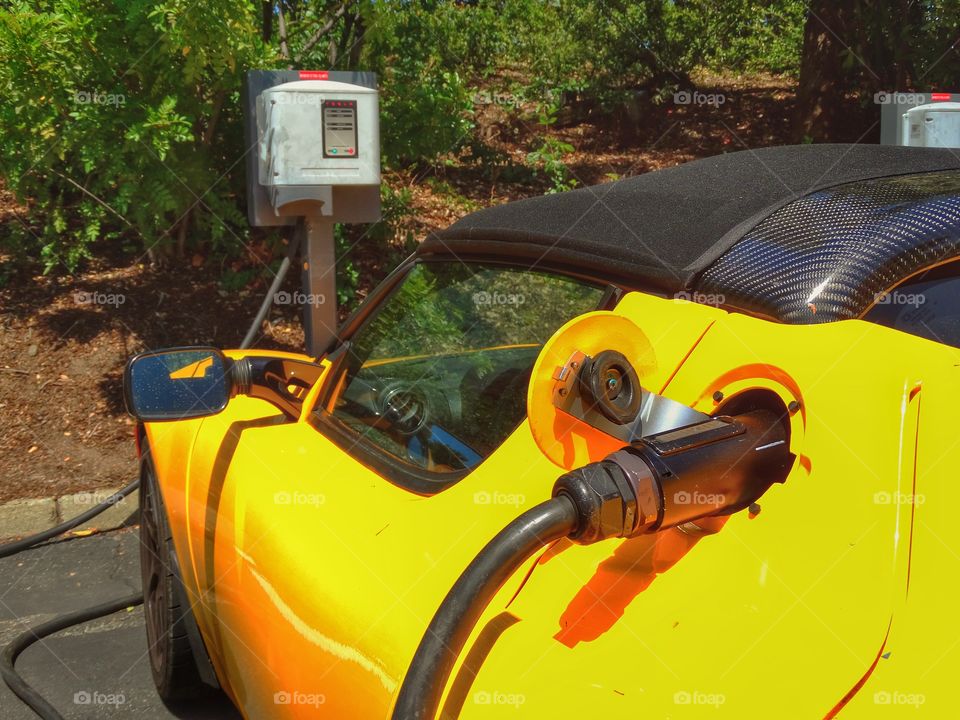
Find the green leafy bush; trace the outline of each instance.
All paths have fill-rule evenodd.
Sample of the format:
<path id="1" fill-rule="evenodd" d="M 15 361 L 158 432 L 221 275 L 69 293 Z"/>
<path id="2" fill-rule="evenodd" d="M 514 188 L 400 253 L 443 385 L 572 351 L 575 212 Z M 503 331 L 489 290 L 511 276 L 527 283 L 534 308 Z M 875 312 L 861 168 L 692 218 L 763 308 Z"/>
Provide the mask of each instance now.
<path id="1" fill-rule="evenodd" d="M 703 27 L 703 33 L 709 37 L 721 38 L 722 42 L 714 42 L 704 49 L 704 63 L 715 69 L 758 71 L 797 74 L 799 65 L 807 3 L 802 0 L 725 0 L 715 4 L 708 4 L 698 10 Z"/>
<path id="2" fill-rule="evenodd" d="M 458 18 L 470 15 L 470 9 L 460 9 L 450 3 L 414 2 L 401 4 L 385 3 L 377 6 L 376 19 L 366 37 L 363 57 L 366 67 L 379 73 L 381 88 L 381 119 L 383 152 L 386 163 L 402 166 L 413 162 L 430 161 L 448 153 L 456 153 L 467 141 L 473 128 L 471 94 L 460 69 L 471 49 L 467 43 L 457 41 L 468 37 L 457 25 Z"/>
<path id="3" fill-rule="evenodd" d="M 34 209 L 31 228 L 8 224 L 6 231 L 19 235 L 19 242 L 36 248 L 47 270 L 61 264 L 70 270 L 91 253 L 91 245 L 98 239 L 137 238 L 143 250 L 159 256 L 190 236 L 206 246 L 243 243 L 234 230 L 244 221 L 238 201 L 243 173 L 232 173 L 243 154 L 237 98 L 243 69 L 271 62 L 274 54 L 259 41 L 252 4 L 217 0 L 195 3 L 184 1 L 53 0 L 46 2 L 12 1 L 0 13 L 0 88 L 4 91 L 0 104 L 0 155 L 6 185 Z"/>

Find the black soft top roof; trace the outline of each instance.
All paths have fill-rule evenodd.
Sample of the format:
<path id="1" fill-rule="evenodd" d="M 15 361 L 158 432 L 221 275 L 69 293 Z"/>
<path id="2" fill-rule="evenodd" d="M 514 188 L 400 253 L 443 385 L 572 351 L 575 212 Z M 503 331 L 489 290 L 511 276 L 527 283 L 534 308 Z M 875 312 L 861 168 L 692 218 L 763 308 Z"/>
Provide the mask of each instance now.
<path id="1" fill-rule="evenodd" d="M 420 247 L 419 254 L 454 253 L 458 256 L 511 255 L 539 260 L 545 266 L 569 266 L 669 293 L 685 289 L 711 264 L 772 212 L 817 190 L 855 181 L 960 168 L 960 155 L 950 150 L 869 145 L 827 144 L 777 147 L 743 151 L 704 159 L 610 183 L 505 204 L 469 214 L 446 229 L 428 237 Z"/>

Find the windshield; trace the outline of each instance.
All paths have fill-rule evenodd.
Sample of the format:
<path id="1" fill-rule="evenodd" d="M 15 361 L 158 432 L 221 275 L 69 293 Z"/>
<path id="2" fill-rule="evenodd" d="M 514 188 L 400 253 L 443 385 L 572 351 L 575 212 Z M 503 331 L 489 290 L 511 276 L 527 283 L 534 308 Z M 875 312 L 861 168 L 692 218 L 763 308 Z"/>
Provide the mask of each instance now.
<path id="1" fill-rule="evenodd" d="M 598 307 L 604 289 L 564 276 L 505 267 L 468 265 L 458 262 L 417 263 L 352 338 L 336 377 L 331 380 L 332 392 L 318 414 L 332 416 L 378 449 L 416 468 L 436 472 L 465 471 L 475 466 L 497 447 L 523 420 L 526 410 L 526 391 L 531 369 L 543 343 L 567 320 Z"/>
<path id="2" fill-rule="evenodd" d="M 890 292 L 879 293 L 875 298 L 875 305 L 863 316 L 865 320 L 954 347 L 960 347 L 960 262 L 954 262 L 932 269 L 906 281 Z"/>

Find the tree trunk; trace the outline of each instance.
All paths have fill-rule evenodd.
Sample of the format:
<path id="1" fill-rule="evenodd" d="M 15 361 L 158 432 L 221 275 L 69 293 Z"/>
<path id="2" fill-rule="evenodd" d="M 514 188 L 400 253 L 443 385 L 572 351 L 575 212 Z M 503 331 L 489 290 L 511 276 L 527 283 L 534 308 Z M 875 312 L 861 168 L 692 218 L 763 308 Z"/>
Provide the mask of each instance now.
<path id="1" fill-rule="evenodd" d="M 856 49 L 859 45 L 856 24 L 853 20 L 856 14 L 857 0 L 814 0 L 810 2 L 805 25 L 796 112 L 793 125 L 794 142 L 856 140 L 859 136 L 856 130 L 859 103 L 849 95 L 855 88 L 850 72 L 845 67 L 845 60 L 858 64 Z"/>
<path id="2" fill-rule="evenodd" d="M 282 5 L 279 5 L 277 11 L 278 28 L 279 34 L 281 56 L 285 59 L 290 59 L 290 54 L 287 42 L 287 29 Z M 293 69 L 291 64 L 287 69 Z"/>
<path id="3" fill-rule="evenodd" d="M 350 67 L 355 69 L 359 67 L 361 55 L 364 48 L 366 24 L 363 16 L 358 6 L 355 16 L 351 34 L 353 39 L 350 46 L 348 53 L 350 57 Z"/>
<path id="4" fill-rule="evenodd" d="M 262 27 L 262 40 L 268 44 L 272 39 L 273 29 L 273 2 L 269 0 L 263 0 L 261 3 Z"/>

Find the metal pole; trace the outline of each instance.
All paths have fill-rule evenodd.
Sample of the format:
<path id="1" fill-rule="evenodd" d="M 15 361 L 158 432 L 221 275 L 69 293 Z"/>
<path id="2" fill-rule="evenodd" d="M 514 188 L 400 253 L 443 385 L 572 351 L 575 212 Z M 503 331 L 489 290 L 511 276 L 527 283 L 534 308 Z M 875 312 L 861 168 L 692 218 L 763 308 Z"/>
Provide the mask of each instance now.
<path id="1" fill-rule="evenodd" d="M 311 357 L 319 357 L 328 350 L 336 334 L 337 324 L 336 271 L 334 231 L 334 222 L 328 217 L 314 215 L 300 219 L 305 229 L 305 243 L 301 244 L 303 261 L 302 278 L 303 293 L 302 304 L 306 351 Z"/>

